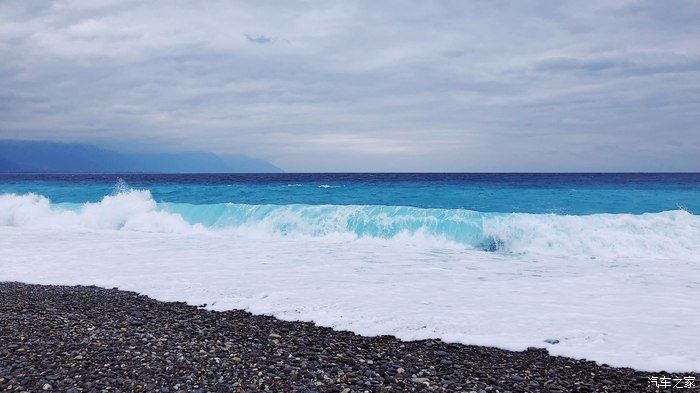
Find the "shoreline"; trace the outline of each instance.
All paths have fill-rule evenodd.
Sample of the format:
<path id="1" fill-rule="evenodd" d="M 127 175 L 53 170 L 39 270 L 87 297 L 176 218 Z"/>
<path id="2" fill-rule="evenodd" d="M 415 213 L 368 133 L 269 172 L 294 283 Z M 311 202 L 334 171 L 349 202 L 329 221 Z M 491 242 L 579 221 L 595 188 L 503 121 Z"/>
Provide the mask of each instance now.
<path id="1" fill-rule="evenodd" d="M 656 391 L 649 387 L 649 376 L 700 377 L 695 373 L 646 372 L 597 364 L 591 361 L 549 355 L 544 348 L 515 352 L 489 347 L 445 343 L 439 340 L 401 341 L 392 336 L 365 337 L 304 322 L 290 322 L 237 310 L 219 312 L 207 310 L 179 302 L 163 302 L 132 292 L 88 286 L 59 286 L 0 282 L 0 390 L 95 391 L 248 391 L 253 390 L 292 391 L 540 391 L 559 392 L 576 391 Z"/>

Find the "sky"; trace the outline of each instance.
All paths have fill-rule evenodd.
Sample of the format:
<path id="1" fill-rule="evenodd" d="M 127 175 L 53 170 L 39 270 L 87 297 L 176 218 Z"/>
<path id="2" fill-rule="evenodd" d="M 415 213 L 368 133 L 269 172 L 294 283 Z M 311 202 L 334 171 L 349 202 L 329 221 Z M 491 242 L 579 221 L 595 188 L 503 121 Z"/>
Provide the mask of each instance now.
<path id="1" fill-rule="evenodd" d="M 123 150 L 211 151 L 218 154 L 240 154 L 262 158 L 290 172 L 379 171 L 548 171 L 700 171 L 700 1 L 589 1 L 419 1 L 223 1 L 131 0 L 47 1 L 2 0 L 0 12 L 0 138 L 92 143 Z"/>

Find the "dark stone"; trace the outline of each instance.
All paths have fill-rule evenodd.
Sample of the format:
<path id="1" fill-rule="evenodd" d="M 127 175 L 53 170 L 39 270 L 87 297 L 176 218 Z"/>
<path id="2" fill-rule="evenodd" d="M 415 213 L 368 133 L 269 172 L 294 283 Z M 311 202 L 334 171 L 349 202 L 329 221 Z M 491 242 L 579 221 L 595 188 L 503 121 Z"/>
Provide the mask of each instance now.
<path id="1" fill-rule="evenodd" d="M 129 292 L 91 287 L 40 286 L 0 282 L 0 391 L 41 391 L 48 382 L 54 391 L 152 391 L 169 392 L 292 391 L 448 391 L 473 390 L 482 393 L 496 391 L 569 391 L 590 392 L 598 390 L 639 392 L 648 390 L 648 376 L 661 374 L 597 365 L 592 362 L 549 355 L 545 349 L 531 348 L 520 353 L 493 348 L 444 343 L 439 340 L 401 341 L 389 336 L 367 337 L 320 327 L 304 322 L 284 322 L 268 316 L 258 316 L 239 310 L 215 312 L 177 302 L 163 303 Z M 699 376 L 693 373 L 665 374 L 671 377 Z"/>

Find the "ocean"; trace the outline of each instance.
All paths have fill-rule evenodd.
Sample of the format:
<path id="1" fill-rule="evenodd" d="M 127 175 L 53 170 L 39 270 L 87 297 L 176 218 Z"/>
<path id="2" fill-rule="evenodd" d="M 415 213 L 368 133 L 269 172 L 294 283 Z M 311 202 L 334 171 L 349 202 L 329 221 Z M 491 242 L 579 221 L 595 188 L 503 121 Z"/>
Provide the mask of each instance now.
<path id="1" fill-rule="evenodd" d="M 98 285 L 137 291 L 162 300 L 185 301 L 217 310 L 239 308 L 292 320 L 304 320 L 365 335 L 391 334 L 403 339 L 440 338 L 447 341 L 522 350 L 532 346 L 546 348 L 552 353 L 645 370 L 700 371 L 700 215 L 700 174 L 403 174 L 150 175 L 146 174 L 0 174 L 0 279 L 33 283 Z"/>

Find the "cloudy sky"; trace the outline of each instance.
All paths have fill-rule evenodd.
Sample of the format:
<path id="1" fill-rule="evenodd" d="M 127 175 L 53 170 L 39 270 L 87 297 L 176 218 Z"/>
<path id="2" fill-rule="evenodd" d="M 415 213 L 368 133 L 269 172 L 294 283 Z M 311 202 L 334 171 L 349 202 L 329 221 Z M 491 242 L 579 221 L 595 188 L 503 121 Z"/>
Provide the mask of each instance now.
<path id="1" fill-rule="evenodd" d="M 53 1 L 2 0 L 0 12 L 0 138 L 90 142 L 124 150 L 200 150 L 261 157 L 289 171 L 559 171 L 700 170 L 700 1 L 577 1 L 500 2 L 496 1 L 311 1 L 295 2 L 71 0 Z"/>

